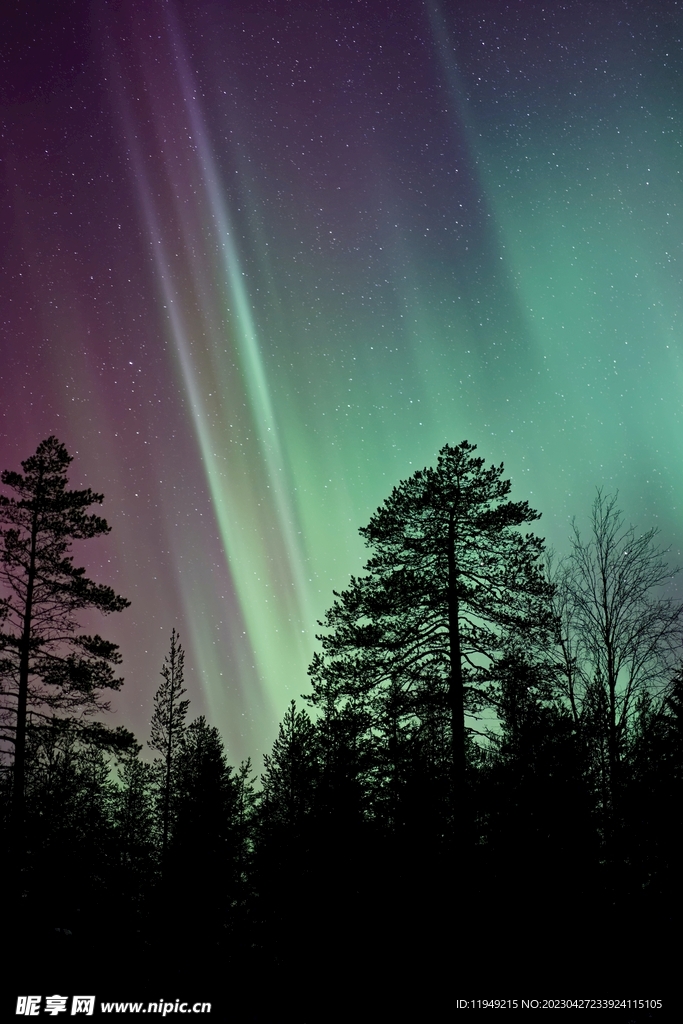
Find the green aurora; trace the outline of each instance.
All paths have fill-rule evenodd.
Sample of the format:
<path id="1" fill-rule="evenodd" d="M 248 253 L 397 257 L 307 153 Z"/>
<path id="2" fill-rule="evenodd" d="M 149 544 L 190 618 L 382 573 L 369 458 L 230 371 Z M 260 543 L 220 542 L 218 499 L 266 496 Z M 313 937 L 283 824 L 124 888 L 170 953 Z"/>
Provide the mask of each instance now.
<path id="1" fill-rule="evenodd" d="M 365 558 L 358 530 L 401 478 L 434 461 L 441 446 L 468 438 L 490 462 L 504 462 L 514 495 L 544 513 L 538 530 L 562 552 L 572 519 L 585 517 L 597 486 L 619 494 L 626 518 L 645 528 L 658 525 L 674 559 L 683 542 L 682 326 L 681 245 L 683 238 L 681 12 L 679 4 L 423 4 L 306 3 L 290 9 L 263 3 L 202 3 L 93 5 L 90 18 L 48 68 L 3 93 L 5 183 L 9 199 L 5 254 L 3 464 L 14 469 L 44 435 L 56 433 L 76 457 L 73 471 L 107 497 L 104 513 L 115 528 L 99 569 L 134 605 L 116 625 L 128 683 L 117 700 L 121 720 L 146 736 L 159 669 L 174 625 L 186 647 L 193 708 L 220 727 L 232 761 L 267 750 L 288 701 L 304 692 L 318 619 Z"/>

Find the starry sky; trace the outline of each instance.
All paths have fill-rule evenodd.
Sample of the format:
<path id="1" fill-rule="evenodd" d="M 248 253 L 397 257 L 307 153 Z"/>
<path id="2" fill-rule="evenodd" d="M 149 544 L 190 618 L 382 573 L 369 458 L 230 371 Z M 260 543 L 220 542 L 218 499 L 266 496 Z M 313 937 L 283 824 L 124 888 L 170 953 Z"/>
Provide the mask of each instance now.
<path id="1" fill-rule="evenodd" d="M 509 0 L 45 0 L 4 3 L 0 17 L 0 468 L 16 469 L 44 437 L 56 433 L 73 456 L 71 483 L 103 492 L 112 534 L 75 552 L 92 576 L 132 600 L 131 609 L 95 626 L 122 646 L 126 684 L 115 697 L 112 724 L 125 724 L 146 741 L 154 692 L 173 626 L 181 633 L 192 714 L 204 713 L 222 731 L 232 763 L 268 750 L 287 702 L 305 691 L 318 618 L 367 557 L 357 532 L 398 481 L 435 460 L 439 447 L 469 439 L 488 462 L 504 463 L 514 492 L 544 514 L 537 531 L 565 551 L 571 518 L 585 520 L 597 485 L 619 493 L 626 519 L 645 529 L 656 525 L 675 556 L 683 546 L 683 179 L 683 5 L 675 0 L 601 0 L 561 3 Z"/>

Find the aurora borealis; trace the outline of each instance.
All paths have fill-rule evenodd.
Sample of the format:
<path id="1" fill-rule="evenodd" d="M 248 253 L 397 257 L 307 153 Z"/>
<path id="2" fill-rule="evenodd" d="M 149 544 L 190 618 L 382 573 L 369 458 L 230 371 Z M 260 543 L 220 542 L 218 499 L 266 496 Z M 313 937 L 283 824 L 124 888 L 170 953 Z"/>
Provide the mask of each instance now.
<path id="1" fill-rule="evenodd" d="M 504 462 L 516 498 L 544 513 L 538 529 L 561 551 L 572 519 L 585 517 L 597 485 L 618 492 L 627 520 L 661 529 L 663 543 L 683 547 L 683 293 L 681 280 L 683 225 L 683 12 L 678 2 L 359 2 L 61 0 L 40 5 L 40 22 L 21 5 L 2 6 L 1 185 L 1 468 L 16 468 L 51 433 L 73 454 L 72 483 L 103 491 L 111 536 L 83 555 L 93 576 L 132 600 L 132 608 L 100 629 L 121 644 L 126 685 L 116 699 L 117 719 L 147 738 L 152 701 L 173 626 L 181 632 L 191 707 L 221 729 L 232 761 L 267 750 L 288 701 L 305 691 L 317 620 L 364 560 L 358 530 L 399 479 L 432 462 L 441 446 L 468 438 L 488 461 Z"/>

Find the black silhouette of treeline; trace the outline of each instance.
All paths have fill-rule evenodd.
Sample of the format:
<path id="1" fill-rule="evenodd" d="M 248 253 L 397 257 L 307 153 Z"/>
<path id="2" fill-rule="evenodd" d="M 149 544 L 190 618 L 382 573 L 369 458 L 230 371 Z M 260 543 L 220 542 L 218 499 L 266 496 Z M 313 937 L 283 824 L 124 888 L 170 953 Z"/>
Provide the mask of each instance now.
<path id="1" fill-rule="evenodd" d="M 639 533 L 624 523 L 614 497 L 597 492 L 587 534 L 574 530 L 566 557 L 550 559 L 541 538 L 525 529 L 540 517 L 526 502 L 511 502 L 502 466 L 486 466 L 468 442 L 442 448 L 437 464 L 400 483 L 361 532 L 371 553 L 363 574 L 335 597 L 325 618 L 303 703 L 291 702 L 262 769 L 229 766 L 220 734 L 183 699 L 183 648 L 174 629 L 156 693 L 147 750 L 125 729 L 111 730 L 91 717 L 107 707 L 102 691 L 120 686 L 116 645 L 78 632 L 79 610 L 122 611 L 128 602 L 87 578 L 71 561 L 71 542 L 107 533 L 107 522 L 86 512 L 102 495 L 67 489 L 68 453 L 50 437 L 17 473 L 3 472 L 0 632 L 0 727 L 5 749 L 0 785 L 3 826 L 4 928 L 20 978 L 35 985 L 97 984 L 117 998 L 175 983 L 259 1006 L 270 999 L 308 1008 L 307 1020 L 329 1019 L 309 1006 L 315 984 L 338 1001 L 365 984 L 379 1002 L 395 1000 L 510 995 L 509 984 L 547 984 L 553 993 L 616 996 L 627 979 L 632 997 L 658 994 L 639 983 L 665 976 L 675 951 L 668 938 L 680 919 L 683 743 L 683 609 L 671 595 L 674 575 L 653 531 Z"/>

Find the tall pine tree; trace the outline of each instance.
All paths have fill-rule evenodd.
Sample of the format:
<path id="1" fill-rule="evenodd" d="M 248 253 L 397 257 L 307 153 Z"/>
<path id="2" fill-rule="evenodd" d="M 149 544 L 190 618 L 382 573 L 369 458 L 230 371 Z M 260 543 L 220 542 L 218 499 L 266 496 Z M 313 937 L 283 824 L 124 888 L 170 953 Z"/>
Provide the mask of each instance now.
<path id="1" fill-rule="evenodd" d="M 94 608 L 106 614 L 123 610 L 130 603 L 107 586 L 88 580 L 84 569 L 74 566 L 71 552 L 72 542 L 106 535 L 111 529 L 103 518 L 87 513 L 90 505 L 102 503 L 103 496 L 88 490 L 68 490 L 67 470 L 72 460 L 63 444 L 53 436 L 40 443 L 34 455 L 22 463 L 23 474 L 5 470 L 0 480 L 9 494 L 0 494 L 0 736 L 13 767 L 13 819 L 17 850 L 21 842 L 25 810 L 27 731 L 32 723 L 38 727 L 55 717 L 71 719 L 73 727 L 84 726 L 83 717 L 109 709 L 101 690 L 118 689 L 124 680 L 115 676 L 114 669 L 121 661 L 117 645 L 98 636 L 78 633 L 78 612 Z M 95 730 L 100 740 L 107 741 L 106 730 L 101 726 Z"/>
<path id="2" fill-rule="evenodd" d="M 496 665 L 511 644 L 523 644 L 527 650 L 546 644 L 551 621 L 549 602 L 551 591 L 542 571 L 543 540 L 519 529 L 540 517 L 526 502 L 509 501 L 510 481 L 503 479 L 503 465 L 485 468 L 484 460 L 474 456 L 475 446 L 465 442 L 441 449 L 436 467 L 424 469 L 399 484 L 361 532 L 372 553 L 363 578 L 352 578 L 349 588 L 339 595 L 324 621 L 323 654 L 316 657 L 310 669 L 313 685 L 312 703 L 325 713 L 345 709 L 368 718 L 367 743 L 383 746 L 387 778 L 401 766 L 388 764 L 406 750 L 406 741 L 447 744 L 453 792 L 462 794 L 466 767 L 466 718 L 490 702 L 490 689 L 496 682 Z"/>
<path id="3" fill-rule="evenodd" d="M 151 725 L 149 746 L 160 753 L 161 757 L 157 759 L 158 799 L 161 821 L 162 851 L 162 872 L 166 868 L 172 818 L 174 809 L 174 769 L 181 750 L 189 699 L 182 699 L 184 692 L 184 652 L 177 633 L 173 628 L 169 652 L 161 669 L 162 681 L 154 697 L 154 709 Z"/>

